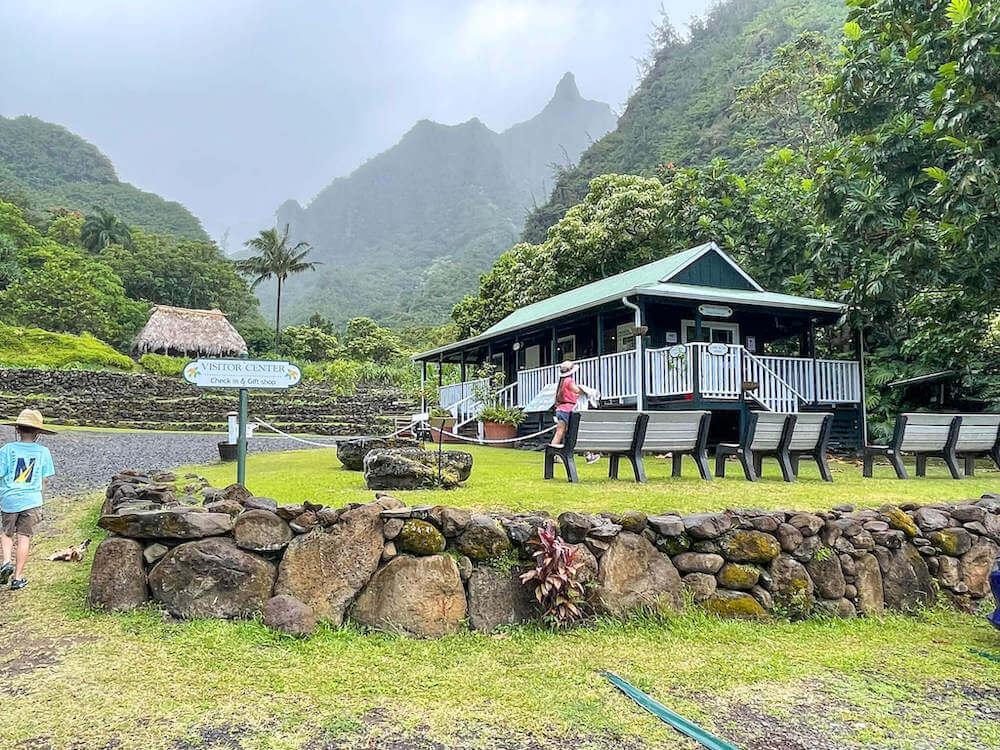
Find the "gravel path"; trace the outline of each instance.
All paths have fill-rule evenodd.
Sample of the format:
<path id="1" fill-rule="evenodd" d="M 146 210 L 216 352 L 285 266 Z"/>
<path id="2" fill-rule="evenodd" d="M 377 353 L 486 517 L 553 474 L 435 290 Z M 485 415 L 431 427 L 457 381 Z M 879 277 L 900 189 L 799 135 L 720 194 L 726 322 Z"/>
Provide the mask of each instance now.
<path id="1" fill-rule="evenodd" d="M 217 445 L 220 435 L 210 433 L 134 433 L 67 430 L 54 435 L 42 437 L 42 442 L 51 450 L 57 473 L 51 480 L 51 493 L 60 494 L 93 490 L 105 486 L 112 475 L 124 469 L 147 471 L 167 469 L 186 464 L 219 463 Z M 285 438 L 255 437 L 247 443 L 250 453 L 303 449 L 311 447 Z M 323 437 L 319 442 L 333 442 L 332 438 Z"/>

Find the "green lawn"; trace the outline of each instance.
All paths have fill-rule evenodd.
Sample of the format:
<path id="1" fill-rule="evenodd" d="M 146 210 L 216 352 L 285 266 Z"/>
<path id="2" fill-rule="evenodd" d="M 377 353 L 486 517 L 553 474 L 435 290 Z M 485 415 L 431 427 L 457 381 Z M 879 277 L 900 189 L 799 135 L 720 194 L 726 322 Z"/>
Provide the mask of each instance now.
<path id="1" fill-rule="evenodd" d="M 685 458 L 683 478 L 671 479 L 668 460 L 648 458 L 645 462 L 649 483 L 640 486 L 630 479 L 608 480 L 606 458 L 591 466 L 578 461 L 581 482 L 573 486 L 561 478 L 549 481 L 542 480 L 542 455 L 538 452 L 472 446 L 466 449 L 475 456 L 471 479 L 461 488 L 450 492 L 424 491 L 394 493 L 409 504 L 444 504 L 487 509 L 611 512 L 635 508 L 652 514 L 672 510 L 683 512 L 732 508 L 828 509 L 843 502 L 871 506 L 910 501 L 929 502 L 977 497 L 986 492 L 1000 492 L 1000 472 L 981 467 L 974 479 L 952 481 L 943 465 L 931 465 L 926 479 L 896 480 L 889 465 L 877 466 L 874 479 L 863 479 L 860 467 L 851 463 L 833 462 L 834 483 L 821 482 L 814 464 L 803 463 L 799 482 L 782 483 L 776 462 L 765 460 L 763 480 L 754 484 L 744 480 L 738 464 L 730 462 L 726 478 L 705 482 L 699 479 L 694 464 Z M 273 497 L 283 503 L 310 501 L 331 505 L 369 501 L 373 494 L 365 488 L 362 473 L 343 470 L 332 450 L 316 450 L 251 455 L 247 463 L 247 484 L 255 494 Z M 219 486 L 235 481 L 235 464 L 185 468 L 180 471 L 196 471 Z M 622 466 L 622 476 L 630 476 L 628 466 Z"/>
<path id="2" fill-rule="evenodd" d="M 1000 653 L 1000 635 L 981 618 L 941 609 L 865 620 L 755 623 L 721 622 L 691 606 L 674 618 L 643 617 L 627 623 L 599 622 L 561 634 L 535 626 L 512 628 L 494 636 L 466 633 L 436 641 L 419 641 L 323 625 L 313 637 L 300 641 L 270 632 L 257 622 L 170 622 L 152 608 L 128 615 L 96 615 L 83 607 L 91 553 L 83 564 L 47 563 L 43 558 L 59 547 L 93 535 L 100 495 L 53 500 L 28 571 L 32 584 L 22 592 L 0 591 L 0 735 L 11 748 L 179 748 L 452 750 L 456 748 L 584 748 L 696 750 L 696 746 L 633 705 L 599 677 L 598 670 L 613 670 L 672 708 L 747 750 L 794 748 L 982 749 L 1000 747 L 1000 665 L 969 652 Z M 474 448 L 477 464 L 468 487 L 450 493 L 407 493 L 408 502 L 445 502 L 484 507 L 680 510 L 733 506 L 825 507 L 844 501 L 862 503 L 962 497 L 996 487 L 997 474 L 985 474 L 974 482 L 863 480 L 855 467 L 838 467 L 836 484 L 825 486 L 810 475 L 793 487 L 769 477 L 756 486 L 735 478 L 704 485 L 696 479 L 669 480 L 663 464 L 652 463 L 649 486 L 600 480 L 602 466 L 585 468 L 580 486 L 541 482 L 539 454 Z M 248 472 L 251 488 L 284 501 L 312 499 L 330 503 L 369 499 L 358 474 L 340 470 L 331 450 L 251 457 Z M 232 480 L 233 466 L 195 467 L 218 485 Z"/>

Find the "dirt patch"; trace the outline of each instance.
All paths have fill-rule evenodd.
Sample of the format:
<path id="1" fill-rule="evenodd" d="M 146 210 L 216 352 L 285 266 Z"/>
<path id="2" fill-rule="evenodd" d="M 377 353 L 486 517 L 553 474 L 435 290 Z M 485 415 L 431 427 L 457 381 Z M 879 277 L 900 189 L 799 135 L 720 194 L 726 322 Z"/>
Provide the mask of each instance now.
<path id="1" fill-rule="evenodd" d="M 173 746 L 177 750 L 205 750 L 209 748 L 221 750 L 243 750 L 244 746 L 242 739 L 247 733 L 247 728 L 240 726 L 230 727 L 222 726 L 218 727 L 202 726 L 194 730 L 197 740 L 192 742 L 186 739 L 176 741 Z"/>
<path id="2" fill-rule="evenodd" d="M 957 708 L 957 712 L 975 722 L 979 723 L 984 722 L 992 724 L 1000 722 L 1000 687 L 987 686 L 951 681 L 945 681 L 933 692 L 927 694 L 926 700 L 928 705 L 938 705 L 946 703 Z"/>
<path id="3" fill-rule="evenodd" d="M 77 636 L 64 636 L 55 638 L 37 637 L 22 637 L 13 634 L 6 643 L 0 645 L 0 684 L 12 678 L 31 673 L 39 669 L 55 666 L 61 662 L 61 654 L 68 649 L 93 639 Z"/>

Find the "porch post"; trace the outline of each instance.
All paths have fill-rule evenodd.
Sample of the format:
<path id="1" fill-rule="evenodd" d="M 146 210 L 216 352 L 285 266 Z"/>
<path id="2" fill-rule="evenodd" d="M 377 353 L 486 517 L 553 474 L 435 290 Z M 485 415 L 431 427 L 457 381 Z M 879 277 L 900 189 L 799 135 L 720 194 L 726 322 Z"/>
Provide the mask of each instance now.
<path id="1" fill-rule="evenodd" d="M 693 347 L 689 350 L 694 356 L 692 364 L 693 405 L 696 409 L 701 406 L 700 377 L 701 351 L 699 347 Z M 699 308 L 695 307 L 695 330 L 694 334 L 695 342 L 702 342 L 703 329 L 702 328 L 702 316 Z"/>
<path id="2" fill-rule="evenodd" d="M 558 354 L 557 343 L 557 330 L 555 326 L 551 327 L 551 355 L 550 364 L 558 364 L 557 359 Z"/>
<path id="3" fill-rule="evenodd" d="M 460 370 L 460 380 L 462 383 L 466 382 L 466 377 L 467 373 L 466 368 L 466 353 L 463 349 L 461 353 Z"/>
<path id="4" fill-rule="evenodd" d="M 422 359 L 421 364 L 421 412 L 426 412 L 427 410 L 426 390 L 427 372 L 427 361 Z"/>
<path id="5" fill-rule="evenodd" d="M 695 312 L 695 339 L 698 343 L 703 341 L 702 315 L 700 309 L 696 307 Z"/>
<path id="6" fill-rule="evenodd" d="M 597 331 L 596 351 L 598 356 L 603 356 L 604 352 L 604 320 L 602 314 L 599 312 L 596 319 Z"/>
<path id="7" fill-rule="evenodd" d="M 863 323 L 859 322 L 856 337 L 856 347 L 859 365 L 860 408 L 861 422 L 861 445 L 858 447 L 863 451 L 865 445 L 867 445 L 868 431 L 866 400 L 865 365 L 864 360 L 864 336 Z"/>
<path id="8" fill-rule="evenodd" d="M 637 396 L 637 411 L 642 412 L 646 411 L 646 381 L 644 355 L 645 343 L 645 335 L 636 330 L 636 348 L 637 370 L 636 378 Z M 644 326 L 645 314 L 645 305 L 641 295 L 638 299 L 638 307 L 635 313 L 636 325 L 637 328 Z"/>
<path id="9" fill-rule="evenodd" d="M 816 331 L 815 320 L 810 317 L 810 324 L 808 336 L 808 350 L 812 361 L 811 366 L 812 374 L 813 404 L 818 404 L 819 400 L 817 363 L 816 350 Z"/>
<path id="10" fill-rule="evenodd" d="M 439 390 L 443 385 L 443 354 L 439 354 L 438 359 L 438 384 Z"/>

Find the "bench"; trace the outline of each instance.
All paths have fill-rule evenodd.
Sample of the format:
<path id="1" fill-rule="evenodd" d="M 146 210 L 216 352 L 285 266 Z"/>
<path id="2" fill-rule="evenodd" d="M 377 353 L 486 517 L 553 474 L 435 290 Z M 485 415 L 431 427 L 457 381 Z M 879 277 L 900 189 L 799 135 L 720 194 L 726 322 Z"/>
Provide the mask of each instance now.
<path id="1" fill-rule="evenodd" d="M 973 476 L 975 471 L 975 459 L 981 457 L 989 457 L 1000 470 L 1000 414 L 994 413 L 990 414 L 981 413 L 979 414 L 961 414 L 961 421 L 955 446 L 955 453 L 958 458 L 964 459 L 966 476 Z"/>
<path id="2" fill-rule="evenodd" d="M 707 455 L 708 432 L 711 415 L 710 411 L 658 411 L 649 413 L 645 431 L 645 437 L 641 447 L 644 452 L 672 453 L 672 477 L 681 477 L 682 456 L 689 455 L 694 459 L 702 480 L 712 480 Z"/>
<path id="3" fill-rule="evenodd" d="M 590 410 L 581 412 L 572 412 L 562 447 L 558 449 L 548 444 L 545 449 L 544 479 L 553 479 L 555 460 L 560 458 L 565 466 L 568 482 L 579 482 L 574 459 L 574 451 L 591 451 L 609 454 L 611 461 L 608 477 L 617 478 L 618 462 L 621 457 L 627 458 L 632 465 L 636 482 L 645 482 L 645 476 L 641 459 L 641 451 L 648 415 L 634 411 L 612 410 Z"/>
<path id="4" fill-rule="evenodd" d="M 925 476 L 927 458 L 936 457 L 944 459 L 954 479 L 962 478 L 955 451 L 962 416 L 953 414 L 907 413 L 897 417 L 891 442 L 887 445 L 866 445 L 863 452 L 863 477 L 872 477 L 874 458 L 880 455 L 886 456 L 892 465 L 899 480 L 908 478 L 902 459 L 902 453 L 915 453 L 917 476 Z"/>
<path id="5" fill-rule="evenodd" d="M 788 482 L 794 481 L 794 475 L 787 449 L 795 422 L 796 415 L 778 412 L 751 412 L 744 437 L 739 444 L 719 444 L 716 451 L 716 477 L 724 477 L 726 461 L 729 456 L 735 456 L 740 462 L 747 480 L 754 482 L 759 480 L 763 457 L 772 456 L 778 459 L 784 480 Z"/>
<path id="6" fill-rule="evenodd" d="M 800 457 L 808 456 L 816 462 L 823 481 L 833 482 L 826 456 L 834 415 L 831 413 L 801 412 L 794 415 L 794 421 L 786 450 L 790 460 L 793 477 L 798 477 Z"/>

